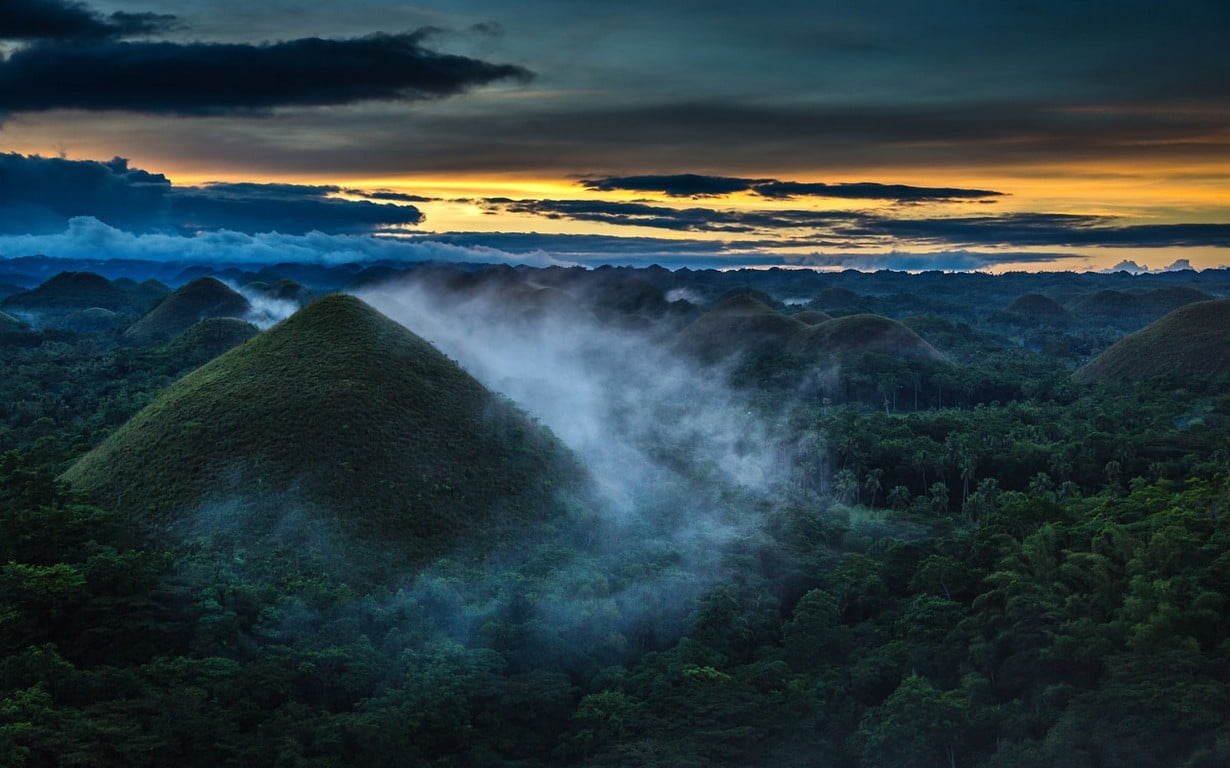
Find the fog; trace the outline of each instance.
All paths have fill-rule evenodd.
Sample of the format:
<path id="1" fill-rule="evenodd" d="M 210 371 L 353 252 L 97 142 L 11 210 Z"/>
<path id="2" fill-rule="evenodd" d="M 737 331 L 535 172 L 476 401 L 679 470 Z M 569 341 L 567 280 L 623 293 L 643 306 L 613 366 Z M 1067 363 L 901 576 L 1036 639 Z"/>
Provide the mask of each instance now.
<path id="1" fill-rule="evenodd" d="M 485 554 L 484 575 L 462 581 L 430 568 L 413 578 L 404 599 L 436 606 L 435 621 L 460 640 L 471 640 L 489 614 L 506 610 L 508 602 L 531 603 L 538 623 L 574 645 L 607 645 L 613 654 L 626 639 L 612 639 L 612 633 L 646 634 L 662 639 L 679 630 L 698 597 L 737 571 L 730 553 L 756 540 L 766 506 L 794 473 L 794 447 L 779 445 L 773 429 L 745 399 L 724 384 L 725 376 L 680 357 L 670 346 L 671 330 L 640 321 L 633 326 L 609 318 L 602 322 L 585 305 L 584 296 L 571 297 L 558 290 L 508 285 L 457 292 L 412 277 L 362 292 L 360 297 L 436 346 L 489 388 L 507 397 L 552 431 L 581 459 L 593 479 L 593 492 L 578 504 L 584 508 L 580 518 Z M 520 587 L 505 578 L 534 558 L 548 559 L 532 587 Z"/>

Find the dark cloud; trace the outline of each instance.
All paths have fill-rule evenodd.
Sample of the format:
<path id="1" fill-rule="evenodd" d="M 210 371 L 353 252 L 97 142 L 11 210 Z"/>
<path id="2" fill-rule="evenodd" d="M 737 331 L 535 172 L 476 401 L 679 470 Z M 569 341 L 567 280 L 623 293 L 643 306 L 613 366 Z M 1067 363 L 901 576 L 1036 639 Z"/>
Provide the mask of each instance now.
<path id="1" fill-rule="evenodd" d="M 837 223 L 859 218 L 860 214 L 837 211 L 823 212 L 800 210 L 764 211 L 738 211 L 696 207 L 681 209 L 642 203 L 583 200 L 511 200 L 504 198 L 489 198 L 483 202 L 491 210 L 533 214 L 548 218 L 598 222 L 615 225 L 649 227 L 682 231 L 744 233 L 766 230 L 830 227 Z"/>
<path id="2" fill-rule="evenodd" d="M 389 191 L 387 190 L 375 190 L 371 191 L 355 189 L 345 189 L 346 193 L 371 199 L 398 202 L 408 202 L 412 203 L 431 202 L 438 200 L 438 198 Z"/>
<path id="3" fill-rule="evenodd" d="M 754 185 L 753 190 L 759 195 L 770 198 L 785 199 L 803 196 L 834 198 L 888 200 L 907 202 L 942 201 L 999 197 L 1005 194 L 998 191 L 944 187 L 919 187 L 906 185 L 865 182 L 835 184 L 785 181 L 773 181 Z"/>
<path id="4" fill-rule="evenodd" d="M 840 230 L 845 234 L 863 236 L 882 236 L 911 242 L 980 245 L 1098 247 L 1134 247 L 1138 248 L 1207 246 L 1230 247 L 1230 224 L 1196 223 L 1121 225 L 1116 217 L 1037 213 L 1018 213 L 996 216 L 924 219 L 899 219 L 866 217 L 859 225 Z"/>
<path id="5" fill-rule="evenodd" d="M 583 179 L 578 183 L 590 189 L 605 191 L 624 190 L 646 192 L 656 192 L 675 197 L 709 197 L 726 195 L 736 192 L 746 191 L 759 181 L 770 181 L 731 177 L 690 174 L 660 175 L 619 176 Z"/>
<path id="6" fill-rule="evenodd" d="M 1023 247 L 1027 246 L 1110 247 L 1230 247 L 1230 224 L 1197 223 L 1124 225 L 1116 217 L 1041 213 L 1018 213 L 979 217 L 903 218 L 865 212 L 844 211 L 774 210 L 748 211 L 694 207 L 680 209 L 643 203 L 580 200 L 512 200 L 492 197 L 483 202 L 490 210 L 532 214 L 549 218 L 684 231 L 776 235 L 779 245 L 821 245 L 815 238 L 825 238 L 826 243 L 846 247 L 891 242 L 932 245 Z M 809 237 L 799 237 L 799 230 L 808 231 Z"/>
<path id="7" fill-rule="evenodd" d="M 589 189 L 604 191 L 622 190 L 660 193 L 674 197 L 715 197 L 740 192 L 751 192 L 767 198 L 784 199 L 805 196 L 833 198 L 887 200 L 908 202 L 944 201 L 998 197 L 1004 193 L 988 190 L 968 189 L 945 187 L 920 187 L 907 185 L 866 182 L 833 184 L 690 174 L 618 176 L 582 179 L 579 183 Z"/>
<path id="8" fill-rule="evenodd" d="M 421 45 L 429 30 L 410 33 L 384 34 L 341 40 L 310 38 L 256 45 L 247 44 L 97 41 L 38 42 L 16 51 L 0 63 L 0 111 L 21 112 L 56 109 L 119 110 L 159 113 L 194 114 L 260 113 L 276 107 L 336 105 L 375 100 L 415 100 L 444 97 L 499 80 L 530 78 L 524 68 L 431 51 Z"/>
<path id="9" fill-rule="evenodd" d="M 422 221 L 422 213 L 414 206 L 339 199 L 330 196 L 341 189 L 330 185 L 215 183 L 197 187 L 176 187 L 166 176 L 131 167 L 122 157 L 103 162 L 0 153 L 0 233 L 35 234 L 61 232 L 74 217 L 92 217 L 112 227 L 133 232 L 189 232 L 224 229 L 250 233 L 275 231 L 290 235 L 318 231 L 329 233 L 368 233 L 391 226 L 413 225 Z"/>
<path id="10" fill-rule="evenodd" d="M 0 0 L 0 40 L 55 40 L 116 38 L 149 34 L 174 27 L 178 17 L 163 14 L 118 12 L 105 16 L 89 8 L 83 3 L 54 0 Z"/>

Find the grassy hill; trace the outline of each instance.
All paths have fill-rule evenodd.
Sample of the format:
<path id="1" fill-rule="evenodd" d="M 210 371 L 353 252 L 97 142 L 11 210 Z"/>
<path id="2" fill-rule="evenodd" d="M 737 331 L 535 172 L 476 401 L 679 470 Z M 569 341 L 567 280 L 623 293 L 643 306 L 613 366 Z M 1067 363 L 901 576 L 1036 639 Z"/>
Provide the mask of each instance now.
<path id="1" fill-rule="evenodd" d="M 149 340 L 170 339 L 182 333 L 195 323 L 210 317 L 244 317 L 252 307 L 245 298 L 221 282 L 211 277 L 202 277 L 185 284 L 165 298 L 125 331 L 125 336 L 131 339 Z"/>
<path id="2" fill-rule="evenodd" d="M 202 508 L 233 509 L 243 524 L 270 531 L 288 509 L 298 509 L 360 539 L 397 542 L 412 555 L 426 554 L 472 530 L 483 529 L 500 521 L 543 517 L 553 508 L 555 491 L 581 474 L 557 440 L 489 391 L 425 341 L 354 297 L 332 294 L 184 377 L 68 470 L 63 479 L 113 508 L 162 522 L 190 519 Z"/>
<path id="3" fill-rule="evenodd" d="M 1030 293 L 1017 298 L 1005 309 L 1009 313 L 1045 320 L 1060 321 L 1071 319 L 1073 315 L 1057 302 L 1049 297 L 1034 293 Z"/>
<path id="4" fill-rule="evenodd" d="M 789 316 L 796 320 L 810 326 L 818 325 L 833 319 L 832 316 L 824 312 L 816 310 L 805 310 Z"/>
<path id="5" fill-rule="evenodd" d="M 734 355 L 761 354 L 780 350 L 799 332 L 805 328 L 805 324 L 794 318 L 781 313 L 749 294 L 739 293 L 726 299 L 684 328 L 676 338 L 681 349 L 705 362 L 712 363 Z"/>
<path id="6" fill-rule="evenodd" d="M 37 312 L 63 312 L 97 307 L 113 311 L 128 311 L 133 308 L 134 300 L 130 292 L 99 275 L 88 272 L 61 272 L 34 289 L 9 296 L 0 302 L 0 307 L 8 311 Z"/>
<path id="7" fill-rule="evenodd" d="M 8 314 L 0 311 L 0 336 L 7 336 L 20 334 L 23 335 L 30 331 L 29 327 L 24 323 Z"/>
<path id="8" fill-rule="evenodd" d="M 1210 295 L 1200 290 L 1185 286 L 1169 286 L 1148 291 L 1126 292 L 1108 289 L 1075 298 L 1068 306 L 1078 317 L 1099 320 L 1125 329 L 1139 328 L 1182 306 L 1212 299 Z"/>
<path id="9" fill-rule="evenodd" d="M 1189 304 L 1175 310 L 1153 323 L 1121 339 L 1076 372 L 1073 378 L 1082 383 L 1109 380 L 1136 380 L 1162 375 L 1175 375 L 1197 379 L 1206 379 L 1225 372 L 1230 366 L 1230 298 Z"/>
<path id="10" fill-rule="evenodd" d="M 222 317 L 206 319 L 196 323 L 166 345 L 164 352 L 182 368 L 202 364 L 218 356 L 252 338 L 259 332 L 255 326 L 237 318 Z"/>
<path id="11" fill-rule="evenodd" d="M 942 362 L 945 357 L 909 328 L 893 319 L 871 314 L 857 314 L 833 319 L 819 325 L 808 327 L 791 340 L 790 351 L 801 358 L 809 360 L 848 357 L 871 353 L 911 360 Z"/>

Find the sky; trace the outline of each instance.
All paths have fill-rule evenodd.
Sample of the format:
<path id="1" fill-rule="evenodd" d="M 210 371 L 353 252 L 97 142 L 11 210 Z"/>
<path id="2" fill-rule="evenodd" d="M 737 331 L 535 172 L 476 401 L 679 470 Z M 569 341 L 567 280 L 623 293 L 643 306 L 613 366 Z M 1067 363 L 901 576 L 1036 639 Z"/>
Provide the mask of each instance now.
<path id="1" fill-rule="evenodd" d="M 366 253 L 559 263 L 1005 270 L 1213 267 L 1230 263 L 1230 7 L 1226 0 L 990 0 L 738 3 L 721 0 L 627 0 L 619 3 L 353 0 L 349 2 L 214 0 L 0 0 L 0 256 L 132 251 L 174 258 L 177 244 L 273 242 L 275 238 L 329 243 L 331 260 Z"/>

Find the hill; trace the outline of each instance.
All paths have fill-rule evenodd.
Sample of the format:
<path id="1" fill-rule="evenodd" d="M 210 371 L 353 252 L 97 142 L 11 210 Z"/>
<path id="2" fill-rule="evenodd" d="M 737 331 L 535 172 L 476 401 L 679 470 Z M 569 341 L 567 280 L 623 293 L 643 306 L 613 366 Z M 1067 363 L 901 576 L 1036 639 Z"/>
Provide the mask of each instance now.
<path id="1" fill-rule="evenodd" d="M 196 323 L 166 345 L 165 353 L 182 368 L 202 364 L 241 344 L 259 333 L 255 326 L 238 318 L 222 317 L 206 319 Z"/>
<path id="2" fill-rule="evenodd" d="M 1051 298 L 1035 293 L 1030 293 L 1019 297 L 1010 304 L 1006 309 L 1008 313 L 1045 320 L 1061 321 L 1071 319 L 1073 315 L 1057 302 Z"/>
<path id="3" fill-rule="evenodd" d="M 124 315 L 101 307 L 92 307 L 87 309 L 74 311 L 65 316 L 60 324 L 65 328 L 81 333 L 89 333 L 120 328 L 127 322 Z"/>
<path id="4" fill-rule="evenodd" d="M 677 343 L 682 350 L 705 362 L 712 363 L 734 355 L 771 353 L 780 350 L 799 332 L 808 326 L 798 320 L 783 314 L 746 293 L 739 293 L 726 299 L 685 327 L 677 336 Z"/>
<path id="5" fill-rule="evenodd" d="M 1137 380 L 1162 375 L 1175 375 L 1197 379 L 1205 379 L 1224 372 L 1230 365 L 1230 298 L 1189 304 L 1173 311 L 1148 326 L 1121 339 L 1074 373 L 1073 379 L 1082 383 L 1111 380 Z"/>
<path id="6" fill-rule="evenodd" d="M 805 310 L 789 316 L 794 319 L 807 325 L 818 325 L 833 319 L 832 316 L 824 312 L 816 310 Z"/>
<path id="7" fill-rule="evenodd" d="M 486 529 L 498 521 L 543 517 L 553 506 L 555 489 L 580 474 L 562 446 L 510 404 L 490 392 L 425 341 L 352 296 L 330 295 L 182 378 L 68 470 L 63 479 L 113 508 L 160 522 L 191 521 L 201 508 L 237 509 L 245 525 L 269 532 L 289 509 L 298 509 L 363 540 L 399 542 L 410 555 L 424 555 L 468 531 Z"/>
<path id="8" fill-rule="evenodd" d="M 221 282 L 211 277 L 202 277 L 186 284 L 169 295 L 125 331 L 125 336 L 132 339 L 170 339 L 182 333 L 195 323 L 210 317 L 244 317 L 251 309 L 251 305 L 244 297 Z"/>
<path id="9" fill-rule="evenodd" d="M 6 313 L 0 311 L 0 335 L 24 334 L 29 332 L 29 328 L 26 324 Z"/>
<path id="10" fill-rule="evenodd" d="M 865 303 L 865 298 L 856 292 L 847 288 L 837 286 L 833 286 L 820 291 L 808 305 L 811 309 L 828 310 L 857 309 Z"/>
<path id="11" fill-rule="evenodd" d="M 819 325 L 808 327 L 791 339 L 790 352 L 807 360 L 848 357 L 871 353 L 911 360 L 941 362 L 945 358 L 914 331 L 899 322 L 882 316 L 870 314 L 857 314 L 833 319 Z"/>
<path id="12" fill-rule="evenodd" d="M 12 295 L 0 302 L 0 308 L 10 311 L 35 312 L 64 312 L 97 307 L 112 311 L 130 311 L 134 302 L 130 293 L 100 275 L 88 272 L 61 272 L 33 289 Z"/>
<path id="13" fill-rule="evenodd" d="M 1214 297 L 1200 290 L 1185 286 L 1169 286 L 1148 291 L 1126 292 L 1109 289 L 1076 298 L 1068 307 L 1079 316 L 1098 320 L 1123 328 L 1137 328 L 1160 318 L 1164 315 L 1184 305 L 1209 300 Z"/>

